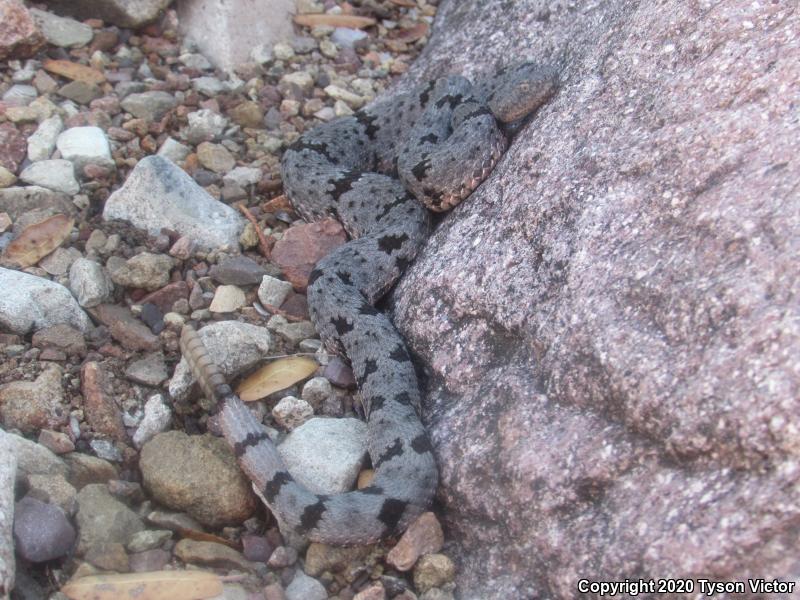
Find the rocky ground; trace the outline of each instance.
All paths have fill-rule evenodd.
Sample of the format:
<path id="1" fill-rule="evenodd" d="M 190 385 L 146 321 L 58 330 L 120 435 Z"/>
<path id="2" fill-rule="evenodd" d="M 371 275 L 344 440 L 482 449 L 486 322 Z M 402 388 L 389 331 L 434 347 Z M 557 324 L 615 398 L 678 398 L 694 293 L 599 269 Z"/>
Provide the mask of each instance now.
<path id="1" fill-rule="evenodd" d="M 228 75 L 215 71 L 209 61 L 178 37 L 175 12 L 133 31 L 95 18 L 79 21 L 7 0 L 0 0 L 0 225 L 0 422 L 19 461 L 14 537 L 17 559 L 16 598 L 63 597 L 57 590 L 68 580 L 107 572 L 143 573 L 191 565 L 227 575 L 222 598 L 452 599 L 454 564 L 442 553 L 442 530 L 433 514 L 424 515 L 397 543 L 341 550 L 314 543 L 299 551 L 285 542 L 239 470 L 195 390 L 177 346 L 184 323 L 207 324 L 201 335 L 232 382 L 264 364 L 264 356 L 301 355 L 318 361 L 311 371 L 250 405 L 272 432 L 293 472 L 319 491 L 340 492 L 368 479 L 364 428 L 348 365 L 323 350 L 308 317 L 304 288 L 312 263 L 346 238 L 336 222 L 301 223 L 282 194 L 278 164 L 282 149 L 307 128 L 362 107 L 406 70 L 425 42 L 437 6 L 429 1 L 297 2 L 307 22 L 293 42 L 253 48 L 252 61 Z"/>

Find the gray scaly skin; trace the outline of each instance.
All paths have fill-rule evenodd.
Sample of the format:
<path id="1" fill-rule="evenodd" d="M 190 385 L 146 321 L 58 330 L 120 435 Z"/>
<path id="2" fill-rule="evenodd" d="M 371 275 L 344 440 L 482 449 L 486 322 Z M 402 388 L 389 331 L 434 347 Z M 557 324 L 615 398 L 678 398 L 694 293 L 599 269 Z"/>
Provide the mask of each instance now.
<path id="1" fill-rule="evenodd" d="M 403 530 L 431 504 L 438 478 L 430 441 L 418 417 L 420 393 L 415 372 L 405 345 L 388 318 L 373 308 L 414 258 L 430 230 L 428 207 L 434 211 L 448 210 L 469 195 L 487 176 L 506 148 L 506 139 L 497 122 L 511 123 L 531 114 L 553 94 L 557 83 L 554 71 L 523 63 L 475 86 L 461 76 L 450 76 L 428 83 L 413 93 L 399 95 L 308 131 L 284 153 L 281 167 L 285 191 L 299 214 L 309 221 L 335 216 L 353 239 L 320 261 L 310 275 L 307 294 L 311 318 L 327 346 L 346 355 L 352 363 L 368 417 L 368 448 L 376 474 L 369 488 L 332 496 L 314 494 L 292 479 L 260 424 L 223 380 L 193 329 L 185 327 L 181 347 L 206 396 L 217 401 L 223 430 L 242 467 L 283 525 L 314 541 L 344 545 L 369 543 Z"/>

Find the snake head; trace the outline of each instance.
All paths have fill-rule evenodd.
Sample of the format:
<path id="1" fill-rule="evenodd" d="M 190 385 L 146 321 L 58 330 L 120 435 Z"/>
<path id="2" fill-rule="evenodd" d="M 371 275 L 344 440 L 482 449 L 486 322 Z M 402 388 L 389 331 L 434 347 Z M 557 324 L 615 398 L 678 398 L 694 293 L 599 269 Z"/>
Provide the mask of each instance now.
<path id="1" fill-rule="evenodd" d="M 516 67 L 506 70 L 500 77 L 496 86 L 488 99 L 488 106 L 497 119 L 504 123 L 510 123 L 532 114 L 554 94 L 558 86 L 558 77 L 556 69 L 552 67 L 538 65 L 534 63 L 524 63 Z"/>

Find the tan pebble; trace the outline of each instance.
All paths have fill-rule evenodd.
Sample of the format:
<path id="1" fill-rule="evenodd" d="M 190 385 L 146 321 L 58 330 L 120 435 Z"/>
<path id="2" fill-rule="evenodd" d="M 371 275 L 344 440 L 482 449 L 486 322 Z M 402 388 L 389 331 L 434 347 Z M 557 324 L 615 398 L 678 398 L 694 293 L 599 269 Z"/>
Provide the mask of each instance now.
<path id="1" fill-rule="evenodd" d="M 398 543 L 387 555 L 387 562 L 400 571 L 409 571 L 422 555 L 438 552 L 442 548 L 444 541 L 442 528 L 435 515 L 431 512 L 426 512 L 416 519 L 405 532 Z"/>
<path id="2" fill-rule="evenodd" d="M 423 593 L 432 588 L 440 587 L 452 581 L 455 576 L 455 566 L 451 559 L 443 554 L 426 554 L 419 559 L 414 569 L 413 578 L 417 591 Z"/>
<path id="3" fill-rule="evenodd" d="M 209 309 L 213 313 L 225 313 L 234 312 L 246 304 L 246 298 L 244 293 L 241 289 L 234 285 L 220 285 L 217 289 Z"/>
<path id="4" fill-rule="evenodd" d="M 375 583 L 357 593 L 353 598 L 353 600 L 386 600 L 386 595 L 385 590 L 382 584 L 378 583 Z"/>

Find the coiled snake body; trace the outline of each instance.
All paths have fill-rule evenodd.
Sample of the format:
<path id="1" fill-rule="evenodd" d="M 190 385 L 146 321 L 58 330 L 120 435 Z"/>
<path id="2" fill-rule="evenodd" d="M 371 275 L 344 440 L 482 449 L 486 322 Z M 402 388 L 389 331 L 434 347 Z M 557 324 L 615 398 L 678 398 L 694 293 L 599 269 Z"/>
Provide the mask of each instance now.
<path id="1" fill-rule="evenodd" d="M 300 215 L 309 221 L 333 216 L 339 219 L 353 239 L 321 260 L 311 273 L 307 291 L 310 316 L 325 343 L 350 358 L 368 416 L 368 449 L 376 475 L 365 489 L 331 496 L 312 493 L 292 478 L 262 427 L 217 371 L 193 328 L 185 326 L 181 341 L 182 351 L 205 394 L 218 403 L 223 431 L 243 468 L 283 526 L 316 541 L 346 545 L 372 542 L 403 530 L 431 504 L 438 478 L 430 441 L 418 417 L 420 394 L 415 372 L 405 345 L 388 318 L 373 307 L 415 257 L 430 229 L 427 207 L 437 212 L 449 209 L 465 198 L 487 176 L 506 148 L 506 139 L 497 122 L 512 123 L 531 114 L 554 93 L 556 82 L 554 71 L 527 63 L 502 71 L 476 85 L 457 75 L 432 81 L 410 94 L 401 94 L 310 130 L 283 153 L 282 172 L 285 191 Z"/>

